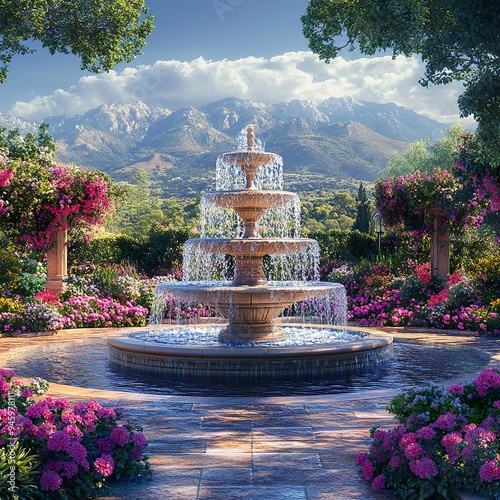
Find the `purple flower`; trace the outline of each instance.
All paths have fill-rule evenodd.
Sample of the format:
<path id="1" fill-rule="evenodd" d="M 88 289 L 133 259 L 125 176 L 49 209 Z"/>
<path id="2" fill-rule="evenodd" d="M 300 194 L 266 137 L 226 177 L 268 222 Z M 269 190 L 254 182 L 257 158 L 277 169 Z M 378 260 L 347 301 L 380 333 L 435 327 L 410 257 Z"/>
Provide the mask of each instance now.
<path id="1" fill-rule="evenodd" d="M 40 480 L 40 489 L 43 491 L 57 491 L 60 487 L 62 483 L 62 479 L 60 475 L 55 472 L 51 470 L 45 470 L 42 474 Z"/>
<path id="2" fill-rule="evenodd" d="M 66 451 L 71 443 L 71 439 L 69 435 L 62 431 L 58 430 L 53 434 L 49 437 L 47 444 L 47 449 L 54 451 Z"/>
<path id="3" fill-rule="evenodd" d="M 385 488 L 385 478 L 384 474 L 379 474 L 381 475 L 376 476 L 373 481 L 372 484 L 372 488 L 377 491 Z"/>
<path id="4" fill-rule="evenodd" d="M 119 446 L 125 446 L 129 441 L 130 437 L 130 433 L 123 427 L 115 427 L 111 433 L 110 437 L 113 442 Z"/>
<path id="5" fill-rule="evenodd" d="M 132 443 L 136 446 L 141 450 L 145 448 L 147 444 L 147 441 L 145 437 L 142 433 L 138 432 L 133 434 L 132 433 L 131 439 Z"/>
<path id="6" fill-rule="evenodd" d="M 485 463 L 480 467 L 479 474 L 481 479 L 487 482 L 492 482 L 500 479 L 500 468 L 497 464 L 498 457 L 497 455 L 496 459 Z"/>
<path id="7" fill-rule="evenodd" d="M 450 412 L 448 412 L 444 414 L 439 416 L 436 420 L 433 425 L 437 428 L 440 429 L 450 431 L 455 427 L 456 423 L 456 418 L 454 414 Z"/>

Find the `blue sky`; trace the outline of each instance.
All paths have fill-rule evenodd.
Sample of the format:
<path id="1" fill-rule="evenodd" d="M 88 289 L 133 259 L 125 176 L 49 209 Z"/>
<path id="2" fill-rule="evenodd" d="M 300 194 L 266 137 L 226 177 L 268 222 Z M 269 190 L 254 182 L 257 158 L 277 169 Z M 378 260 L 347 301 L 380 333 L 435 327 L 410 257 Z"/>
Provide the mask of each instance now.
<path id="1" fill-rule="evenodd" d="M 417 83 L 424 70 L 418 58 L 392 60 L 389 54 L 368 58 L 346 52 L 342 57 L 327 65 L 309 51 L 307 40 L 303 37 L 300 19 L 307 6 L 307 0 L 146 0 L 151 12 L 155 17 L 155 30 L 149 38 L 143 54 L 131 63 L 118 65 L 112 72 L 98 75 L 82 72 L 79 68 L 79 58 L 69 55 L 50 56 L 43 48 L 31 55 L 19 56 L 13 60 L 7 82 L 0 86 L 0 112 L 35 120 L 51 115 L 80 114 L 101 104 L 142 100 L 148 104 L 159 104 L 173 110 L 188 105 L 198 106 L 230 96 L 262 102 L 289 101 L 293 99 L 307 99 L 319 102 L 331 96 L 339 97 L 348 95 L 357 99 L 381 102 L 394 102 L 446 123 L 459 122 L 456 100 L 462 89 L 458 84 L 423 89 Z"/>

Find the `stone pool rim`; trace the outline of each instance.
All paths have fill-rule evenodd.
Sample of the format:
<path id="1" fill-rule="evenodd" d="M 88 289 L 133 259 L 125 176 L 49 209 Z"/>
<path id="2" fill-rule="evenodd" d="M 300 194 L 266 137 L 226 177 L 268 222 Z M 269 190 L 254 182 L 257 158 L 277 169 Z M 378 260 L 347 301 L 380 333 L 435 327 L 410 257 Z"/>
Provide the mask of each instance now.
<path id="1" fill-rule="evenodd" d="M 391 346 L 393 342 L 393 336 L 383 331 L 371 328 L 368 330 L 361 327 L 332 327 L 328 325 L 307 325 L 312 328 L 325 328 L 351 331 L 355 333 L 366 333 L 365 337 L 346 342 L 300 346 L 204 346 L 157 343 L 140 340 L 127 336 L 107 338 L 110 360 L 121 366 L 160 373 L 180 373 L 202 377 L 218 376 L 229 377 L 254 377 L 257 372 L 264 377 L 263 367 L 272 364 L 275 368 L 269 377 L 287 377 L 300 375 L 305 376 L 322 372 L 326 375 L 346 373 L 359 368 L 360 358 L 365 358 L 371 354 L 378 354 L 380 358 L 369 365 L 385 362 L 392 357 Z M 281 326 L 287 326 L 284 322 Z"/>

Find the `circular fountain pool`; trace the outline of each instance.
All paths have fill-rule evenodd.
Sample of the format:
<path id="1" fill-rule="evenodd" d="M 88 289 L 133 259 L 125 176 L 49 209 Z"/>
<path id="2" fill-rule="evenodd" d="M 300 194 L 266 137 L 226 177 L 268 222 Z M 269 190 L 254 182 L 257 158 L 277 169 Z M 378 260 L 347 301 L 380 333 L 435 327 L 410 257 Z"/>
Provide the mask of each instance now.
<path id="1" fill-rule="evenodd" d="M 125 367 L 168 374 L 178 377 L 191 377 L 204 380 L 245 381 L 258 382 L 281 379 L 297 380 L 307 377 L 319 378 L 338 377 L 353 372 L 363 371 L 368 366 L 377 366 L 386 362 L 392 357 L 392 336 L 380 331 L 364 332 L 314 325 L 303 326 L 280 324 L 279 330 L 283 332 L 283 339 L 260 342 L 226 343 L 220 341 L 220 327 L 193 328 L 190 324 L 183 329 L 179 326 L 169 328 L 160 334 L 140 334 L 108 339 L 111 361 Z M 171 342 L 170 337 L 175 338 L 178 342 Z"/>
<path id="2" fill-rule="evenodd" d="M 479 371 L 488 364 L 489 355 L 482 350 L 466 346 L 434 344 L 418 345 L 397 342 L 393 344 L 394 355 L 387 363 L 374 367 L 368 367 L 361 373 L 349 373 L 342 377 L 318 379 L 309 376 L 301 380 L 277 380 L 269 384 L 258 384 L 248 381 L 205 381 L 131 369 L 117 365 L 109 360 L 106 340 L 97 338 L 90 340 L 65 342 L 22 349 L 8 358 L 7 366 L 22 376 L 33 377 L 40 376 L 51 382 L 90 388 L 136 392 L 146 394 L 177 395 L 206 397 L 228 396 L 232 397 L 255 396 L 260 397 L 302 395 L 350 394 L 385 389 L 394 389 L 405 386 L 420 385 L 422 381 L 439 383 L 456 378 L 462 378 Z"/>

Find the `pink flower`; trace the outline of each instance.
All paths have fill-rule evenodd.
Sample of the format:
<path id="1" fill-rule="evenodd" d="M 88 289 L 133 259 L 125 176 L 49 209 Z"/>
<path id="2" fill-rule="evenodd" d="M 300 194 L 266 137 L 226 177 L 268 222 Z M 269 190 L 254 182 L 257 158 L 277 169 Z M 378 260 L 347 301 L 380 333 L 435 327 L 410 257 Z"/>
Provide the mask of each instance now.
<path id="1" fill-rule="evenodd" d="M 416 435 L 423 440 L 432 439 L 436 436 L 436 433 L 433 428 L 429 426 L 425 426 L 416 431 Z"/>
<path id="2" fill-rule="evenodd" d="M 108 477 L 113 473 L 114 469 L 114 462 L 113 458 L 109 455 L 102 455 L 94 461 L 94 466 L 97 472 L 104 477 Z"/>
<path id="3" fill-rule="evenodd" d="M 485 370 L 476 377 L 473 381 L 476 386 L 479 395 L 486 396 L 488 388 L 495 388 L 500 387 L 500 374 L 493 370 Z"/>
<path id="4" fill-rule="evenodd" d="M 56 472 L 49 470 L 45 470 L 42 474 L 40 480 L 40 489 L 43 491 L 57 491 L 60 487 L 62 483 L 62 478 Z"/>
<path id="5" fill-rule="evenodd" d="M 78 441 L 80 441 L 83 436 L 82 432 L 79 428 L 72 424 L 65 426 L 64 431 L 65 433 L 74 438 Z"/>
<path id="6" fill-rule="evenodd" d="M 437 475 L 438 474 L 438 470 L 436 465 L 432 459 L 425 457 L 424 458 L 411 461 L 409 464 L 410 470 L 417 476 L 423 479 L 428 479 Z"/>
<path id="7" fill-rule="evenodd" d="M 410 459 L 417 458 L 424 452 L 423 448 L 417 443 L 410 443 L 405 449 L 404 453 L 406 458 Z"/>

